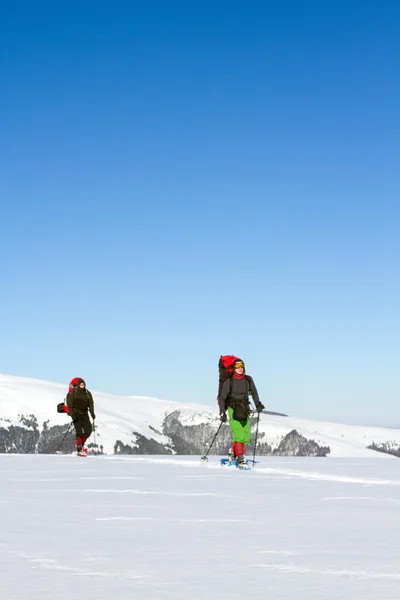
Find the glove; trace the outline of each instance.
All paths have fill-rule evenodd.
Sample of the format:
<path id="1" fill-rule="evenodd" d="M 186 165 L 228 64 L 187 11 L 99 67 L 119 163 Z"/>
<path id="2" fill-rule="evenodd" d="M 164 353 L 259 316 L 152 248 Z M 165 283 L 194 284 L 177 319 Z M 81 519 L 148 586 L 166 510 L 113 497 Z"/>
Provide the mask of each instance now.
<path id="1" fill-rule="evenodd" d="M 265 406 L 261 403 L 259 403 L 256 408 L 257 412 L 258 413 L 263 412 L 261 411 L 265 409 Z"/>
<path id="2" fill-rule="evenodd" d="M 74 423 L 77 419 L 77 415 L 74 410 L 70 411 L 69 410 L 69 415 Z"/>
<path id="3" fill-rule="evenodd" d="M 96 418 L 96 415 L 94 414 L 91 415 L 93 420 L 97 419 Z"/>
<path id="4" fill-rule="evenodd" d="M 223 423 L 227 421 L 227 417 L 226 413 L 221 413 L 220 415 L 220 419 L 221 423 Z"/>

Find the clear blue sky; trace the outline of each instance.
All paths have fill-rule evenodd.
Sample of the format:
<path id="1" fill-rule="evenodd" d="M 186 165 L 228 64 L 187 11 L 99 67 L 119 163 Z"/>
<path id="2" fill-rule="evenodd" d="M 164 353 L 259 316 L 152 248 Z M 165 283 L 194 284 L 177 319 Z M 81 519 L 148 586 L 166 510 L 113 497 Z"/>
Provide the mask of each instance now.
<path id="1" fill-rule="evenodd" d="M 1 321 L 0 372 L 67 383 L 73 376 L 84 376 L 90 389 L 119 394 L 147 395 L 186 402 L 215 403 L 218 356 L 232 353 L 243 357 L 267 408 L 299 416 L 399 425 L 400 293 L 399 285 L 400 3 L 383 1 L 179 2 L 38 2 L 14 2 L 2 7 L 0 22 L 0 67 Z"/>

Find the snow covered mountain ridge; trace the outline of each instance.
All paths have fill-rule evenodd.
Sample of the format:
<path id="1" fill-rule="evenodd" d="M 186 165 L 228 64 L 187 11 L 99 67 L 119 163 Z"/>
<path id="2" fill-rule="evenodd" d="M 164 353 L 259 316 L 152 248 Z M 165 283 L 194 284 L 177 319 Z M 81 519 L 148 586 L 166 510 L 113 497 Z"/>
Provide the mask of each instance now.
<path id="1" fill-rule="evenodd" d="M 119 453 L 130 454 L 205 454 L 219 424 L 217 405 L 208 405 L 185 404 L 146 397 L 130 396 L 123 397 L 92 391 L 94 397 L 96 417 L 96 434 L 91 436 L 88 447 L 107 454 Z M 69 385 L 49 382 L 33 379 L 0 374 L 0 453 L 37 453 L 72 452 L 74 448 L 74 436 L 70 418 L 66 415 L 57 413 L 57 404 L 63 401 Z M 257 454 L 332 456 L 350 457 L 389 456 L 367 448 L 373 444 L 377 449 L 398 451 L 400 447 L 400 430 L 376 427 L 354 426 L 267 414 L 263 413 L 260 419 Z M 229 425 L 223 425 L 210 454 L 225 454 L 232 443 Z"/>

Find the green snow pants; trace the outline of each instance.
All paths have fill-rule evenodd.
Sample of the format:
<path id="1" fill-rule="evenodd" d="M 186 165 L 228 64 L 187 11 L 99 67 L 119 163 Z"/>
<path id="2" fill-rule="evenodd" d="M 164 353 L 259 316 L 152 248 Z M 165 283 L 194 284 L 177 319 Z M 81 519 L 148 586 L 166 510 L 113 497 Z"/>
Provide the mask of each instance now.
<path id="1" fill-rule="evenodd" d="M 245 421 L 238 421 L 233 418 L 233 408 L 229 407 L 228 408 L 229 423 L 232 431 L 234 442 L 240 442 L 247 446 L 250 440 L 250 420 L 249 416 Z"/>

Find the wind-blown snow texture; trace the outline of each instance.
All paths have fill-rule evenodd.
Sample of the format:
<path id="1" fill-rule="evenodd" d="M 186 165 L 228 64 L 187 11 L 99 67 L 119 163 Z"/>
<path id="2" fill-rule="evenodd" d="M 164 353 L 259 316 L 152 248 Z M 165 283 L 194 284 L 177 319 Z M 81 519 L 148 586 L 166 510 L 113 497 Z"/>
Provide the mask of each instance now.
<path id="1" fill-rule="evenodd" d="M 261 460 L 252 471 L 244 472 L 220 466 L 216 456 L 204 466 L 198 458 L 94 456 L 83 459 L 71 456 L 1 455 L 0 460 L 0 567 L 1 597 L 10 600 L 68 600 L 75 597 L 90 600 L 179 600 L 242 599 L 373 600 L 398 600 L 400 581 L 398 550 L 398 517 L 400 505 L 400 480 L 397 459 L 316 459 L 268 457 Z"/>
<path id="2" fill-rule="evenodd" d="M 93 391 L 97 419 L 96 444 L 104 453 L 163 454 L 204 454 L 219 424 L 217 405 L 200 405 L 175 403 L 147 397 L 119 397 Z M 0 452 L 53 453 L 60 447 L 60 442 L 71 423 L 69 416 L 56 413 L 56 406 L 65 396 L 69 386 L 37 380 L 0 374 Z M 400 430 L 373 427 L 349 426 L 341 424 L 320 422 L 289 417 L 261 414 L 258 442 L 258 454 L 276 453 L 287 455 L 299 453 L 316 455 L 325 448 L 330 448 L 330 456 L 353 457 L 388 456 L 368 448 L 372 443 L 377 447 L 398 449 L 400 444 Z M 232 442 L 229 426 L 224 424 L 211 453 L 225 454 Z M 74 445 L 74 436 L 72 432 L 66 437 L 61 449 L 65 452 L 72 452 Z M 300 435 L 290 434 L 294 429 Z M 268 406 L 268 399 L 263 399 L 264 403 Z M 94 435 L 88 442 L 94 443 Z M 248 453 L 253 452 L 250 444 Z"/>

